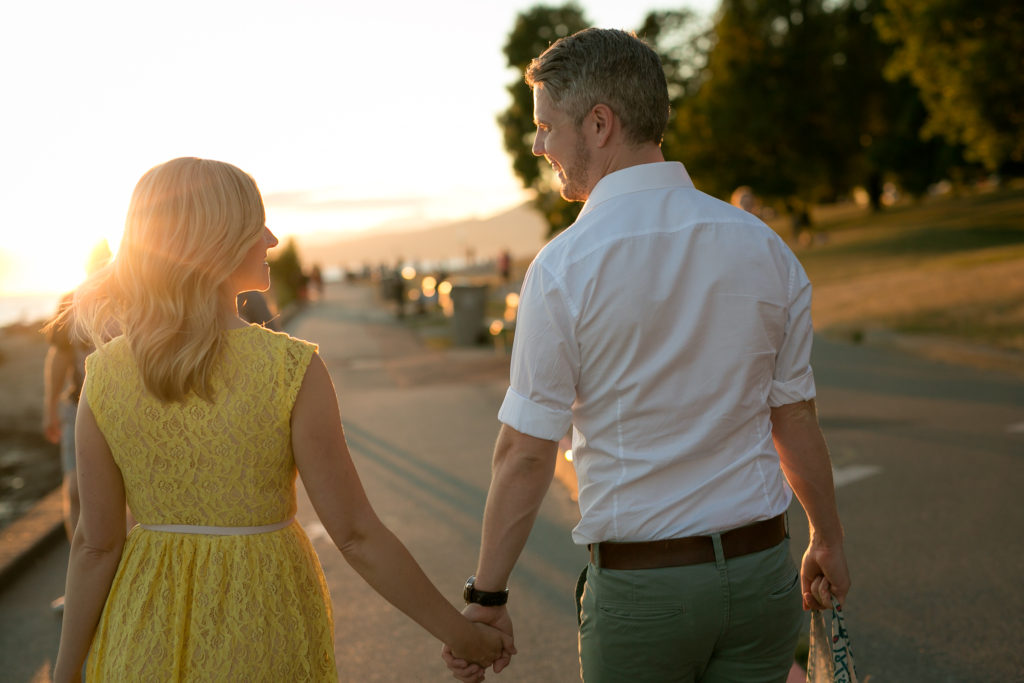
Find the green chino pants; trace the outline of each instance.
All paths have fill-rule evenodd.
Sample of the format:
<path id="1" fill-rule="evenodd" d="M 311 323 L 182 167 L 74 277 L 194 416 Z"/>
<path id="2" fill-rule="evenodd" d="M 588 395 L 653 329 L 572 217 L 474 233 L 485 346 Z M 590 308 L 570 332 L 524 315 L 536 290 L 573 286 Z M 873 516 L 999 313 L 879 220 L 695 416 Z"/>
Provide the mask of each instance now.
<path id="1" fill-rule="evenodd" d="M 794 651 L 803 621 L 798 571 L 789 553 L 789 538 L 769 550 L 724 560 L 719 535 L 714 535 L 716 562 L 682 567 L 636 570 L 602 569 L 591 564 L 581 574 L 577 589 L 581 675 L 585 683 L 694 682 L 713 683 L 784 682 L 794 660 Z"/>

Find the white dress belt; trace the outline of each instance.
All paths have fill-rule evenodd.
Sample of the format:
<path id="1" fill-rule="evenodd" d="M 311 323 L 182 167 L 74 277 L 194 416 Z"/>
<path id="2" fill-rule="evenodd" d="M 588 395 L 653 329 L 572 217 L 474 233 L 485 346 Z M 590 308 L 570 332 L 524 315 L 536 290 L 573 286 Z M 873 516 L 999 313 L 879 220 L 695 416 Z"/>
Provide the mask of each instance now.
<path id="1" fill-rule="evenodd" d="M 294 519 L 294 515 L 280 522 L 267 525 L 253 526 L 211 526 L 167 524 L 169 525 L 139 524 L 144 529 L 156 531 L 189 534 L 216 535 L 246 535 L 266 533 L 283 529 L 290 525 Z"/>

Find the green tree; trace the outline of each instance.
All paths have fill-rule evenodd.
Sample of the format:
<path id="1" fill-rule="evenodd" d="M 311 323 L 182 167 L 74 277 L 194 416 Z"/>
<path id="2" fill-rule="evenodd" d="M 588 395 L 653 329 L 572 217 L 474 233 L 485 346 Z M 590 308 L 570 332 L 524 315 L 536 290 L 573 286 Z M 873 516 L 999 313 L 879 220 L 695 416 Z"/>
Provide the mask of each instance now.
<path id="1" fill-rule="evenodd" d="M 896 49 L 886 68 L 886 74 L 893 79 L 908 76 L 920 92 L 928 114 L 922 132 L 925 137 L 941 136 L 951 144 L 963 144 L 967 160 L 980 162 L 993 172 L 1006 162 L 1024 162 L 1024 21 L 1024 4 L 1004 0 L 884 0 L 887 12 L 877 15 L 877 27 L 883 39 L 894 44 Z"/>
<path id="2" fill-rule="evenodd" d="M 273 290 L 278 309 L 282 310 L 290 304 L 297 302 L 300 297 L 300 293 L 305 283 L 305 277 L 294 240 L 290 238 L 286 244 L 274 258 L 268 260 Z"/>
<path id="3" fill-rule="evenodd" d="M 648 13 L 637 33 L 658 53 L 665 71 L 670 100 L 670 120 L 662 142 L 662 149 L 667 159 L 687 161 L 689 133 L 673 123 L 675 119 L 689 104 L 692 94 L 698 90 L 706 73 L 708 54 L 713 38 L 708 23 L 699 19 L 690 9 L 653 11 Z"/>
<path id="4" fill-rule="evenodd" d="M 684 8 L 677 10 L 659 10 L 649 12 L 636 33 L 658 53 L 664 68 L 672 107 L 674 111 L 699 82 L 707 62 L 707 56 L 711 43 L 710 26 L 689 9 Z"/>
<path id="5" fill-rule="evenodd" d="M 557 180 L 544 159 L 531 154 L 534 135 L 532 93 L 522 76 L 530 62 L 556 40 L 591 26 L 579 6 L 574 3 L 556 7 L 539 5 L 519 14 L 503 50 L 509 67 L 515 70 L 519 76 L 516 81 L 506 86 L 512 101 L 509 107 L 499 115 L 497 121 L 503 132 L 504 147 L 511 157 L 514 171 L 525 187 L 535 192 L 534 203 L 549 225 L 549 234 L 554 234 L 571 224 L 577 216 L 581 206 L 564 201 L 559 194 Z"/>
<path id="6" fill-rule="evenodd" d="M 940 139 L 925 140 L 919 135 L 924 119 L 924 108 L 917 88 L 906 77 L 891 81 L 883 75 L 885 65 L 891 58 L 894 48 L 881 40 L 875 27 L 877 14 L 884 12 L 884 0 L 852 0 L 835 8 L 835 51 L 832 57 L 837 87 L 831 93 L 834 103 L 832 118 L 834 135 L 847 141 L 836 172 L 842 179 L 838 184 L 842 187 L 861 185 L 868 191 L 872 208 L 879 211 L 883 182 L 892 180 L 903 190 L 915 196 L 921 195 L 930 184 L 942 178 L 957 156 L 956 151 Z"/>
<path id="7" fill-rule="evenodd" d="M 922 105 L 916 88 L 905 78 L 890 82 L 882 72 L 894 49 L 879 39 L 874 23 L 884 0 L 849 0 L 839 3 L 814 0 L 725 0 L 709 31 L 681 20 L 667 21 L 652 13 L 647 22 L 678 94 L 673 96 L 674 114 L 663 147 L 667 157 L 684 161 L 701 188 L 724 199 L 739 185 L 750 185 L 759 195 L 789 210 L 802 223 L 809 203 L 837 200 L 859 185 L 867 188 L 874 207 L 879 208 L 883 182 L 892 179 L 915 195 L 937 180 L 956 158 L 956 150 L 939 141 L 920 139 Z M 675 57 L 660 46 L 667 26 L 674 35 Z"/>
<path id="8" fill-rule="evenodd" d="M 691 91 L 672 122 L 671 141 L 704 190 L 725 198 L 739 185 L 751 186 L 758 195 L 785 205 L 794 215 L 803 216 L 807 204 L 836 194 L 841 179 L 833 164 L 846 142 L 844 137 L 835 135 L 828 90 L 835 87 L 832 38 L 834 25 L 821 0 L 723 0 L 711 32 L 706 64 L 701 75 L 691 80 Z"/>

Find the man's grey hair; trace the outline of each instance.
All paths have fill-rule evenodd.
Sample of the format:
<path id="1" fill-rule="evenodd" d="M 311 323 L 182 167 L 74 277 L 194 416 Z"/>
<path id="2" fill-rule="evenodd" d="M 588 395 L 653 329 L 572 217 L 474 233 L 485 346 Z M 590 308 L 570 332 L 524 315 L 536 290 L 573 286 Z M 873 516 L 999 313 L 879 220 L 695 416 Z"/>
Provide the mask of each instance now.
<path id="1" fill-rule="evenodd" d="M 589 28 L 558 40 L 531 62 L 525 73 L 525 81 L 532 88 L 542 87 L 557 107 L 571 117 L 578 127 L 596 104 L 606 104 L 621 121 L 626 141 L 631 144 L 654 143 L 660 145 L 667 123 L 670 108 L 665 75 L 660 59 L 655 51 L 632 32 L 612 29 Z"/>

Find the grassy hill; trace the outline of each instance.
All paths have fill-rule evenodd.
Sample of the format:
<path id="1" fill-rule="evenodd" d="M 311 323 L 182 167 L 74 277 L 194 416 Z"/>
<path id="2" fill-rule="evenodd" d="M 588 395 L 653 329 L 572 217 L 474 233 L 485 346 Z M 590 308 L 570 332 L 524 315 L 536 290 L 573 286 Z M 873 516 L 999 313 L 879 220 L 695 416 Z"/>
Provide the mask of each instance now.
<path id="1" fill-rule="evenodd" d="M 816 329 L 825 333 L 847 335 L 855 339 L 885 330 L 932 341 L 935 346 L 971 345 L 1001 351 L 1004 360 L 1024 367 L 1024 188 L 1018 187 L 985 194 L 937 199 L 920 204 L 898 206 L 877 214 L 861 211 L 823 215 L 815 227 L 819 237 L 813 246 L 795 248 L 815 287 L 814 317 Z"/>

